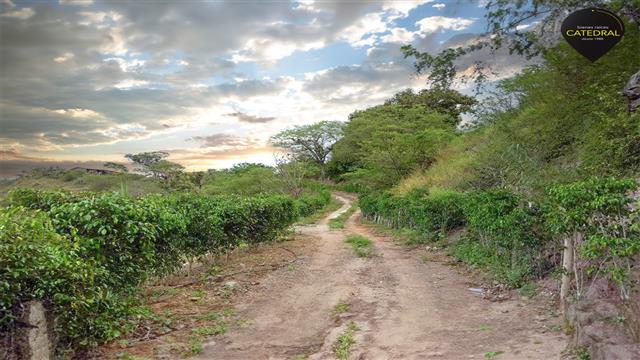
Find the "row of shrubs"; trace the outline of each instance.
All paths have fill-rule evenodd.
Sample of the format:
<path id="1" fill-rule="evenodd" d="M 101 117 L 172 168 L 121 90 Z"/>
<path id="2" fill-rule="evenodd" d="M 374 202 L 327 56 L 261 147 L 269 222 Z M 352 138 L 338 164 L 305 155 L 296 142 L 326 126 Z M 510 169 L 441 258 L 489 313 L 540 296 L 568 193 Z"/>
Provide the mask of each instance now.
<path id="1" fill-rule="evenodd" d="M 587 258 L 600 260 L 599 264 L 614 263 L 622 257 L 628 259 L 640 250 L 640 234 L 637 219 L 637 211 L 633 213 L 630 192 L 639 187 L 635 181 L 610 178 L 592 178 L 584 181 L 550 187 L 542 198 L 535 201 L 505 189 L 494 189 L 471 192 L 438 191 L 430 193 L 425 190 L 417 189 L 398 197 L 390 193 L 366 194 L 360 196 L 359 204 L 366 219 L 397 229 L 407 228 L 419 232 L 425 240 L 441 239 L 453 229 L 465 227 L 467 231 L 454 243 L 448 244 L 450 252 L 462 261 L 490 270 L 500 280 L 516 288 L 532 278 L 544 275 L 555 268 L 560 259 L 561 247 L 559 239 L 577 232 L 584 233 L 584 240 L 580 247 L 581 255 Z M 604 269 L 611 274 L 619 273 L 619 268 Z M 620 281 L 625 281 L 624 276 L 619 276 Z"/>
<path id="2" fill-rule="evenodd" d="M 297 218 L 309 215 L 328 203 L 331 195 L 325 191 L 296 199 L 282 195 L 268 195 L 253 197 L 223 196 L 203 196 L 199 194 L 151 195 L 136 199 L 114 193 L 86 194 L 19 189 L 10 193 L 7 199 L 8 206 L 0 209 L 0 332 L 10 332 L 17 326 L 15 316 L 24 302 L 34 299 L 44 300 L 56 316 L 56 332 L 64 347 L 91 346 L 120 335 L 136 307 L 130 304 L 137 287 L 150 276 L 167 274 L 182 266 L 187 259 L 235 247 L 242 243 L 257 243 L 272 240 L 288 228 Z"/>

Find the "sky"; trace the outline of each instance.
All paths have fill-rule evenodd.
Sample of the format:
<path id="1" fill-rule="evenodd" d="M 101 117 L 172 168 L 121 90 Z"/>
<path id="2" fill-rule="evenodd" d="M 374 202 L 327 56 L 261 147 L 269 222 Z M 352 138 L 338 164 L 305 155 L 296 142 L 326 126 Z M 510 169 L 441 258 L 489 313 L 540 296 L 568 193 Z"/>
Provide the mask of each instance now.
<path id="1" fill-rule="evenodd" d="M 422 51 L 434 52 L 475 41 L 486 29 L 484 1 L 459 0 L 373 1 L 182 1 L 31 1 L 3 0 L 0 6 L 0 177 L 11 177 L 23 170 L 44 166 L 77 166 L 98 167 L 106 161 L 125 162 L 124 154 L 148 151 L 168 151 L 171 159 L 191 170 L 228 167 L 240 162 L 272 163 L 274 149 L 268 144 L 269 137 L 286 128 L 327 120 L 346 121 L 351 112 L 382 103 L 402 88 L 424 89 L 425 79 L 414 75 L 412 61 L 402 57 L 400 46 L 411 43 Z M 503 53 L 493 54 L 481 52 L 461 60 L 458 67 L 463 71 L 477 60 L 489 60 L 494 66 L 494 80 L 513 75 L 523 67 L 523 61 Z M 467 92 L 472 84 L 457 83 L 458 90 Z"/>

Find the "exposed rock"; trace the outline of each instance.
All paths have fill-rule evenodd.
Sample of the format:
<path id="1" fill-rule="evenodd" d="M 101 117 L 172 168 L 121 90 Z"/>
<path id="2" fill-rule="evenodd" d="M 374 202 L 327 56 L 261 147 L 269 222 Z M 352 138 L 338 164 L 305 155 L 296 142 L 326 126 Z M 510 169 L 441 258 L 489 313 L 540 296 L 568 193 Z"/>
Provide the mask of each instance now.
<path id="1" fill-rule="evenodd" d="M 640 359 L 640 346 L 632 325 L 636 323 L 638 314 L 627 306 L 638 300 L 633 298 L 624 303 L 612 283 L 605 278 L 601 278 L 592 285 L 585 294 L 579 305 L 574 304 L 569 309 L 567 316 L 570 324 L 574 328 L 572 345 L 583 348 L 588 349 L 591 359 Z"/>
<path id="2" fill-rule="evenodd" d="M 632 112 L 640 107 L 640 70 L 638 72 L 631 76 L 629 80 L 625 86 L 623 90 L 623 95 L 628 98 L 629 104 L 629 111 Z"/>

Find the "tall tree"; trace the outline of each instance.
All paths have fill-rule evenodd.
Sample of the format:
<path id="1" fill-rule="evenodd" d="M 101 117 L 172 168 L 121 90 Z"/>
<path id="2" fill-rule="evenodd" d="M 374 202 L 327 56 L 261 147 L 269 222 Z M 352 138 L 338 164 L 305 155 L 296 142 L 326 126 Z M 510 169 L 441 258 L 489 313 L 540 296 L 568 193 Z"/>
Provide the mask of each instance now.
<path id="1" fill-rule="evenodd" d="M 326 164 L 330 157 L 334 144 L 341 138 L 343 133 L 344 123 L 336 121 L 322 121 L 311 125 L 297 126 L 291 129 L 285 130 L 272 137 L 271 141 L 273 145 L 290 151 L 298 161 L 310 161 L 316 164 L 320 169 L 321 177 L 325 179 L 325 174 Z"/>
<path id="2" fill-rule="evenodd" d="M 153 166 L 162 161 L 167 161 L 163 159 L 169 156 L 169 153 L 161 151 L 156 151 L 154 152 L 144 152 L 136 154 L 126 154 L 125 157 L 133 162 L 137 166 L 136 170 L 141 172 L 147 175 L 152 175 L 153 177 L 160 178 L 162 177 L 160 172 L 157 171 L 163 167 Z"/>
<path id="3" fill-rule="evenodd" d="M 397 104 L 406 107 L 412 107 L 418 105 L 425 106 L 428 110 L 432 110 L 439 113 L 450 115 L 453 125 L 457 125 L 461 120 L 460 114 L 470 112 L 477 101 L 472 97 L 464 95 L 455 90 L 449 89 L 424 89 L 416 93 L 411 89 L 407 89 L 396 94 L 390 99 L 385 102 L 385 104 Z"/>

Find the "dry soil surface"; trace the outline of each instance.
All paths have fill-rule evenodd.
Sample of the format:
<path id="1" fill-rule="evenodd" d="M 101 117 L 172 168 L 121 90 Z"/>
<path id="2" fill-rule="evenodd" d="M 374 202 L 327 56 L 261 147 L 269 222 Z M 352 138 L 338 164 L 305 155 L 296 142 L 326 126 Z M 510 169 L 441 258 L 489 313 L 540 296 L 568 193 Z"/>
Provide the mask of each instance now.
<path id="1" fill-rule="evenodd" d="M 343 195 L 338 197 L 345 205 L 319 223 L 298 228 L 299 232 L 317 243 L 314 251 L 297 264 L 295 269 L 283 269 L 272 272 L 254 289 L 238 299 L 236 310 L 239 315 L 250 320 L 249 326 L 213 338 L 204 344 L 204 350 L 196 359 L 293 359 L 297 358 L 320 359 L 334 359 L 334 345 L 338 337 L 352 321 L 358 326 L 349 359 L 480 359 L 494 357 L 498 359 L 558 359 L 565 345 L 563 336 L 540 323 L 539 314 L 523 299 L 492 302 L 469 290 L 469 279 L 451 266 L 439 262 L 423 261 L 412 251 L 373 231 L 369 226 L 360 224 L 358 211 L 349 219 L 344 230 L 329 230 L 328 221 L 350 208 L 351 199 Z M 358 259 L 344 240 L 349 233 L 361 234 L 374 241 L 376 256 Z M 339 303 L 348 304 L 348 310 L 336 316 L 334 308 Z"/>

